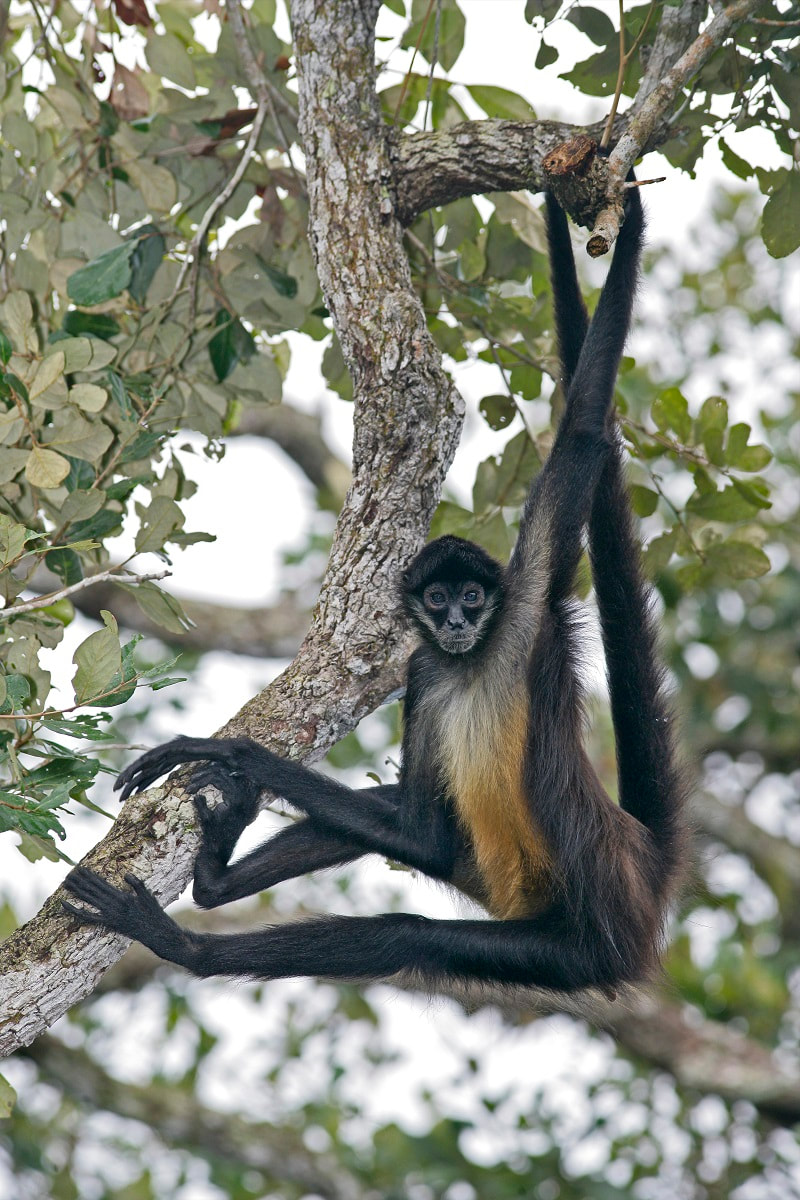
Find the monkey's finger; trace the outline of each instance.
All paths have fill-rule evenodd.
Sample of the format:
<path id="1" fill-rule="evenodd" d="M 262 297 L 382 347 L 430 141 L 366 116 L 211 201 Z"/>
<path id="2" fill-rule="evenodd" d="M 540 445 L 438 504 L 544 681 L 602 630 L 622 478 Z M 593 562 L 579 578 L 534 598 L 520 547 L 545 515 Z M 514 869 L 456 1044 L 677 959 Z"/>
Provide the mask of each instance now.
<path id="1" fill-rule="evenodd" d="M 89 909 L 80 907 L 63 900 L 62 899 L 61 906 L 64 911 L 81 923 L 98 925 L 105 924 L 105 922 L 101 915 Z"/>

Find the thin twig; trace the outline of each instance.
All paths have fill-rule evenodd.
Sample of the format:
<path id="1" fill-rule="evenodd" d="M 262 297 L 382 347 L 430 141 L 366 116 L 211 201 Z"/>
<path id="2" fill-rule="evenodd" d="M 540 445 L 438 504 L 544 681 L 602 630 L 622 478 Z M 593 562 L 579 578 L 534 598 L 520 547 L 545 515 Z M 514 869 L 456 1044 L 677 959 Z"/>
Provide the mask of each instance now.
<path id="1" fill-rule="evenodd" d="M 625 46 L 624 1 L 619 0 L 619 61 L 617 81 L 613 100 L 600 143 L 602 149 L 607 148 L 610 142 L 613 126 L 622 92 L 627 68 L 647 29 L 651 18 L 655 10 L 655 0 L 651 0 L 650 6 L 638 35 L 626 53 Z"/>
<path id="2" fill-rule="evenodd" d="M 35 599 L 0 610 L 0 619 L 4 620 L 24 613 L 47 607 L 77 592 L 85 589 L 95 584 L 118 578 L 123 574 L 136 583 L 162 579 L 172 574 L 167 570 L 151 574 L 139 574 L 129 571 L 122 565 L 117 565 L 56 591 L 36 597 Z"/>
<path id="3" fill-rule="evenodd" d="M 170 303 L 181 290 L 191 266 L 195 268 L 195 278 L 199 263 L 200 250 L 210 227 L 216 215 L 232 195 L 242 178 L 257 144 L 266 115 L 268 104 L 267 97 L 263 96 L 259 101 L 251 132 L 236 168 L 223 189 L 212 201 L 198 225 L 197 230 L 187 250 L 187 254 L 170 297 Z M 193 325 L 193 314 L 189 324 Z"/>
<path id="4" fill-rule="evenodd" d="M 404 78 L 400 93 L 393 116 L 393 121 L 396 122 L 399 111 L 405 99 L 417 54 L 420 48 L 434 4 L 437 0 L 429 0 L 428 8 L 425 14 L 409 66 Z M 433 69 L 433 63 L 430 68 Z"/>
<path id="5" fill-rule="evenodd" d="M 624 190 L 632 189 L 658 183 L 665 182 L 667 177 L 662 176 L 643 180 L 639 180 L 625 181 L 622 186 Z"/>

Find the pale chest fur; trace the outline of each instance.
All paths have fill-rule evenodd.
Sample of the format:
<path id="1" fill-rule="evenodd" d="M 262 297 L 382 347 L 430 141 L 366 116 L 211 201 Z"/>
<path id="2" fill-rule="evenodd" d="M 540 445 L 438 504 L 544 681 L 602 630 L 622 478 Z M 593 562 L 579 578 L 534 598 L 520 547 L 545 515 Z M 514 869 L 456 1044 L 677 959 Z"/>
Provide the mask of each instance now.
<path id="1" fill-rule="evenodd" d="M 487 889 L 489 910 L 497 917 L 527 916 L 539 906 L 548 860 L 545 846 L 532 821 L 524 791 L 522 770 L 528 743 L 528 698 L 524 679 L 478 678 L 469 686 L 441 687 L 429 710 L 435 725 L 435 742 L 442 781 L 455 804 L 459 819 L 471 840 L 479 868 Z"/>

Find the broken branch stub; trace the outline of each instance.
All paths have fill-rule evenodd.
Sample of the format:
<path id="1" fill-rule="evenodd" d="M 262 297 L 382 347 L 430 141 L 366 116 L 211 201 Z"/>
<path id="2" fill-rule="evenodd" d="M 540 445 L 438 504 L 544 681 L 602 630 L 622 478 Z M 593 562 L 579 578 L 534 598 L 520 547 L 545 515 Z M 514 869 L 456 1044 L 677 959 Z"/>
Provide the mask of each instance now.
<path id="1" fill-rule="evenodd" d="M 593 231 L 586 250 L 593 257 L 607 253 L 617 236 L 623 217 L 623 197 L 622 182 L 609 169 L 609 159 L 598 152 L 599 147 L 596 140 L 586 135 L 580 135 L 557 146 L 545 156 L 542 163 L 548 186 L 561 206 L 566 210 L 577 224 Z"/>

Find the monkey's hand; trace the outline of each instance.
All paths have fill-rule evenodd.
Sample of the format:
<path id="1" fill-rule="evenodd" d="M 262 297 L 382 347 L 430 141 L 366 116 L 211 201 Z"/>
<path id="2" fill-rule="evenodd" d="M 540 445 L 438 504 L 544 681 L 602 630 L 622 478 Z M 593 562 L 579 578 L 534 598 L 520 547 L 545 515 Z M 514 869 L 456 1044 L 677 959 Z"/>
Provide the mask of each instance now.
<path id="1" fill-rule="evenodd" d="M 162 776 L 181 764 L 205 759 L 220 762 L 231 762 L 233 755 L 231 740 L 178 737 L 173 740 L 146 752 L 138 758 L 119 775 L 114 785 L 115 790 L 121 790 L 121 801 L 125 800 L 133 793 L 144 790 Z"/>
<path id="2" fill-rule="evenodd" d="M 80 907 L 62 900 L 63 909 L 83 924 L 103 925 L 134 940 L 139 941 L 161 957 L 184 966 L 190 966 L 193 950 L 192 935 L 184 930 L 165 913 L 156 899 L 140 879 L 129 873 L 124 877 L 132 891 L 120 890 L 88 868 L 78 867 L 72 870 L 63 883 L 66 890 L 86 904 L 92 905 L 92 909 Z"/>
<path id="3" fill-rule="evenodd" d="M 258 812 L 260 790 L 244 774 L 226 767 L 224 763 L 214 762 L 203 766 L 193 774 L 187 789 L 192 793 L 196 812 L 202 832 L 202 847 L 199 856 L 223 867 L 227 864 L 238 839 L 245 827 L 253 821 Z M 210 807 L 203 792 L 211 787 L 221 793 L 222 799 L 214 808 Z"/>

